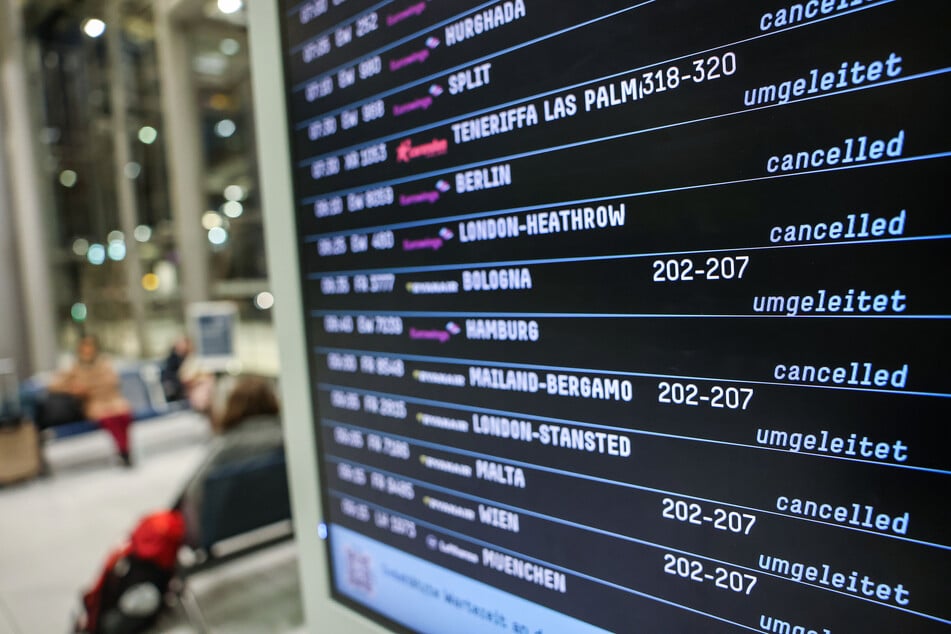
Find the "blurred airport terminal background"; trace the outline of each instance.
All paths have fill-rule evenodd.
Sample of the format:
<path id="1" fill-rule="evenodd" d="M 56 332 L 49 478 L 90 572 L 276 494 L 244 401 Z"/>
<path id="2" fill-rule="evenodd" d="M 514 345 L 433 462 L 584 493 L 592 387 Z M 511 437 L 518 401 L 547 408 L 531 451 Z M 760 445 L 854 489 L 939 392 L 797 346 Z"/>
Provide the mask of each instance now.
<path id="1" fill-rule="evenodd" d="M 80 593 L 92 584 L 109 554 L 144 514 L 169 506 L 205 452 L 212 435 L 208 419 L 181 403 L 169 403 L 160 391 L 157 376 L 176 338 L 198 334 L 195 307 L 228 307 L 227 363 L 208 369 L 219 377 L 218 401 L 233 375 L 251 373 L 277 378 L 278 360 L 270 315 L 274 300 L 268 285 L 256 164 L 245 8 L 239 0 L 0 0 L 0 375 L 6 427 L 0 428 L 0 634 L 68 632 L 80 604 Z M 294 542 L 288 540 L 217 568 L 192 582 L 206 621 L 199 624 L 178 606 L 161 619 L 156 631 L 280 632 L 302 627 Z M 123 376 L 123 388 L 139 419 L 132 426 L 134 470 L 119 469 L 107 434 L 88 424 L 24 435 L 33 412 L 26 400 L 57 370 L 69 366 L 78 339 L 94 333 Z"/>
<path id="2" fill-rule="evenodd" d="M 65 0 L 3 0 L 0 40 L 3 67 L 0 172 L 0 320 L 0 355 L 14 358 L 21 377 L 53 368 L 82 332 L 95 332 L 109 352 L 125 358 L 162 357 L 185 326 L 186 307 L 197 302 L 232 301 L 239 312 L 238 358 L 244 370 L 273 375 L 278 367 L 268 313 L 273 303 L 268 288 L 256 170 L 248 52 L 244 11 L 240 1 L 80 2 Z"/>

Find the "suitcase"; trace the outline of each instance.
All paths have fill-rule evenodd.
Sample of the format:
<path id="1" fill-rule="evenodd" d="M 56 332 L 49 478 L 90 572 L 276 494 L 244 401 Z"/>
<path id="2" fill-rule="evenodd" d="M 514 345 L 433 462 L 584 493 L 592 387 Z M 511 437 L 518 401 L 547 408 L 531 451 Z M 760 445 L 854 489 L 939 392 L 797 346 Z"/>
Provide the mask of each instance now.
<path id="1" fill-rule="evenodd" d="M 37 431 L 33 423 L 27 421 L 16 424 L 0 427 L 0 486 L 32 478 L 39 474 L 41 467 L 40 450 Z"/>

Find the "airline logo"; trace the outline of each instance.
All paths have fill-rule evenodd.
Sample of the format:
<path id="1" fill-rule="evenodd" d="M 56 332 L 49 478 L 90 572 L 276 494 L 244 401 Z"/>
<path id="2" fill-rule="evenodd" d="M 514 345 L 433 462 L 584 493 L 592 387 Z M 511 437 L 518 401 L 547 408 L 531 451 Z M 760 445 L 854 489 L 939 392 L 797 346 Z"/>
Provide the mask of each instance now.
<path id="1" fill-rule="evenodd" d="M 401 206 L 408 206 L 423 203 L 433 204 L 440 200 L 440 195 L 448 192 L 451 188 L 450 184 L 442 178 L 436 182 L 433 190 L 429 190 L 408 194 L 400 194 L 398 201 Z M 451 239 L 454 234 L 448 228 L 444 228 L 439 234 L 446 240 Z M 449 238 L 444 234 L 448 232 Z"/>
<path id="2" fill-rule="evenodd" d="M 430 51 L 427 49 L 421 49 L 401 58 L 393 59 L 389 60 L 389 67 L 390 71 L 395 71 L 410 65 L 413 64 L 426 62 L 430 55 Z"/>
<path id="3" fill-rule="evenodd" d="M 454 237 L 452 230 L 447 227 L 443 227 L 439 232 L 439 237 L 428 237 L 414 240 L 408 239 L 403 240 L 402 246 L 404 251 L 429 250 L 438 251 L 443 245 Z"/>
<path id="4" fill-rule="evenodd" d="M 402 104 L 395 104 L 392 109 L 393 115 L 396 116 L 401 116 L 409 112 L 420 110 L 425 110 L 432 105 L 433 101 L 432 97 L 428 95 Z"/>
<path id="5" fill-rule="evenodd" d="M 426 2 L 419 2 L 399 12 L 387 15 L 386 20 L 387 26 L 393 26 L 408 18 L 421 15 L 426 9 Z"/>
<path id="6" fill-rule="evenodd" d="M 417 340 L 432 340 L 437 341 L 442 344 L 448 342 L 451 336 L 460 334 L 462 330 L 460 326 L 454 322 L 448 322 L 443 329 L 419 329 L 411 327 L 409 333 L 410 339 Z"/>
<path id="7" fill-rule="evenodd" d="M 411 139 L 406 139 L 401 142 L 396 150 L 396 159 L 398 163 L 408 163 L 413 160 L 419 158 L 431 158 L 447 154 L 448 150 L 448 140 L 435 138 L 429 142 L 418 146 L 414 146 Z"/>
<path id="8" fill-rule="evenodd" d="M 424 191 L 411 194 L 401 194 L 399 197 L 399 202 L 400 206 L 408 206 L 423 203 L 427 203 L 432 204 L 438 201 L 440 197 L 440 193 L 437 191 L 431 190 L 429 191 Z"/>

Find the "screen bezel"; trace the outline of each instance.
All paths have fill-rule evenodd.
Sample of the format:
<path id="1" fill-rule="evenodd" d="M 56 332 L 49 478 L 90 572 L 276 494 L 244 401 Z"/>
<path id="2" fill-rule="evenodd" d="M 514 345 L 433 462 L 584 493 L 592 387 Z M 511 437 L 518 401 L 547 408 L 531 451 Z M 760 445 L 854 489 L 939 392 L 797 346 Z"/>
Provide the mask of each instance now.
<path id="1" fill-rule="evenodd" d="M 328 555 L 326 547 L 317 534 L 323 513 L 313 416 L 311 408 L 309 371 L 299 267 L 299 258 L 289 141 L 287 135 L 287 115 L 280 30 L 280 10 L 278 2 L 249 2 L 247 8 L 258 163 L 269 277 L 275 300 L 273 316 L 281 368 L 280 388 L 289 479 L 298 554 L 301 596 L 306 623 L 326 626 L 331 631 L 345 631 L 360 634 L 377 634 L 387 631 L 331 598 Z"/>
<path id="2" fill-rule="evenodd" d="M 275 297 L 273 313 L 281 370 L 280 390 L 294 526 L 298 551 L 301 596 L 306 625 L 355 634 L 376 634 L 414 631 L 333 591 L 328 542 L 319 538 L 318 528 L 323 521 L 324 499 L 314 414 L 315 403 L 311 399 L 311 359 L 307 349 L 300 269 L 301 256 L 292 175 L 280 6 L 278 2 L 249 2 L 247 8 L 258 163 L 267 260 L 271 290 Z"/>

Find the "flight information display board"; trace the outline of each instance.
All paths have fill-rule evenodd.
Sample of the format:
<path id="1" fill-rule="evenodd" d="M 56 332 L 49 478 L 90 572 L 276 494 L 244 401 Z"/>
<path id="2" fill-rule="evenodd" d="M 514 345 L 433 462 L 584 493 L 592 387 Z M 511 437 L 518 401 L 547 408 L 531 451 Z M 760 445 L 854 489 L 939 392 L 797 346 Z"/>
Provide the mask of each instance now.
<path id="1" fill-rule="evenodd" d="M 850 632 L 946 632 L 951 621 L 949 594 L 949 353 L 949 93 L 951 5 L 942 1 L 789 0 L 500 0 L 482 3 L 440 0 L 287 0 L 280 10 L 306 329 L 327 544 L 334 598 L 393 629 L 423 632 L 769 632 L 839 634 Z"/>

